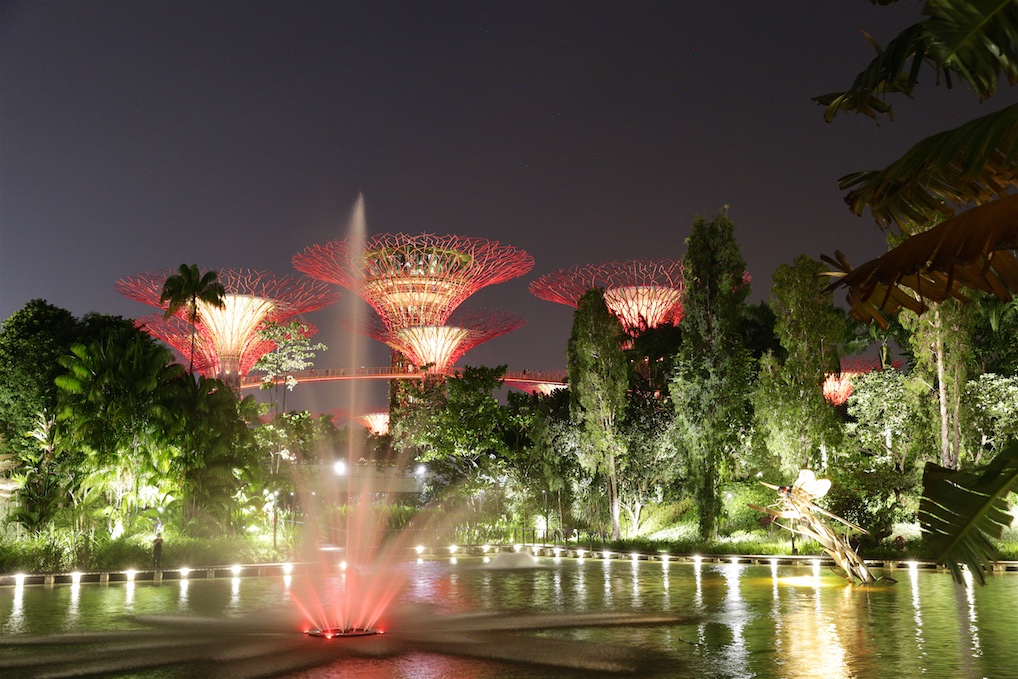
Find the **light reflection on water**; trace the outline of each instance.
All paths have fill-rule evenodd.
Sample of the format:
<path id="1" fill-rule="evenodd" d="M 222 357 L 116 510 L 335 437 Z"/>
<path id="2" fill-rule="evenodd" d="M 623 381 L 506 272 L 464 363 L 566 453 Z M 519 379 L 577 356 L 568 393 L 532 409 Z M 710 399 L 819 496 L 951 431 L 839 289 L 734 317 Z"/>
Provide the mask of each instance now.
<path id="1" fill-rule="evenodd" d="M 696 623 L 630 628 L 593 627 L 539 632 L 540 637 L 657 649 L 688 669 L 687 676 L 738 677 L 945 677 L 1010 677 L 1018 663 L 1014 634 L 1018 626 L 1018 574 L 993 575 L 986 587 L 954 584 L 948 575 L 911 568 L 892 573 L 901 581 L 893 585 L 848 587 L 834 574 L 807 567 L 640 561 L 633 559 L 540 559 L 536 567 L 493 569 L 477 558 L 460 556 L 458 563 L 428 559 L 406 565 L 412 572 L 400 604 L 433 606 L 439 615 L 502 610 L 516 614 L 558 612 L 581 614 L 609 610 L 705 615 Z M 0 630 L 4 636 L 137 629 L 129 615 L 184 613 L 203 617 L 238 616 L 263 610 L 291 608 L 291 584 L 301 580 L 298 574 L 284 577 L 75 585 L 0 587 Z M 422 676 L 571 677 L 579 674 L 483 659 L 448 658 L 413 654 L 383 659 L 343 658 L 343 672 L 332 666 L 304 671 L 299 677 L 354 676 L 406 678 Z M 650 676 L 672 676 L 675 665 L 666 662 L 650 671 Z"/>

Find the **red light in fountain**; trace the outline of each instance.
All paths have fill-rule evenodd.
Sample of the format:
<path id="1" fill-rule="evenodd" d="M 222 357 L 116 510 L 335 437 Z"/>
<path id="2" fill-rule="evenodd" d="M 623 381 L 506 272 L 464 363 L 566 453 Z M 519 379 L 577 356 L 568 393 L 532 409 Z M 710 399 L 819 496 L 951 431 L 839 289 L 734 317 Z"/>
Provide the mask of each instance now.
<path id="1" fill-rule="evenodd" d="M 317 310 L 335 302 L 340 294 L 323 282 L 292 275 L 278 275 L 261 271 L 224 269 L 218 272 L 218 279 L 225 289 L 224 305 L 222 309 L 199 303 L 195 337 L 195 365 L 200 374 L 237 380 L 249 372 L 260 357 L 274 348 L 273 343 L 260 340 L 256 331 L 270 323 L 280 323 L 297 315 Z M 185 307 L 169 319 L 153 316 L 143 319 L 143 328 L 151 334 L 168 343 L 186 356 L 190 353 L 192 331 Z M 160 300 L 164 283 L 173 271 L 137 274 L 117 281 L 114 288 L 126 297 L 162 309 L 167 307 Z M 309 327 L 309 335 L 318 330 Z"/>
<path id="2" fill-rule="evenodd" d="M 684 313 L 682 299 L 684 284 L 681 260 L 655 259 L 651 260 L 633 260 L 594 265 L 579 266 L 546 274 L 531 282 L 529 289 L 538 298 L 575 307 L 583 294 L 593 288 L 603 288 L 606 305 L 630 333 L 664 325 L 678 325 Z"/>
<path id="3" fill-rule="evenodd" d="M 478 309 L 474 310 L 459 310 L 450 317 L 445 325 L 415 326 L 391 328 L 386 326 L 382 319 L 376 317 L 360 330 L 373 338 L 383 342 L 404 355 L 414 365 L 420 367 L 427 366 L 430 373 L 445 373 L 469 350 L 484 342 L 517 329 L 525 325 L 525 319 L 518 315 L 503 311 Z"/>
<path id="4" fill-rule="evenodd" d="M 523 250 L 485 239 L 432 235 L 383 234 L 372 238 L 365 243 L 360 261 L 354 261 L 359 250 L 346 240 L 311 246 L 292 258 L 295 268 L 317 279 L 338 284 L 356 292 L 375 309 L 388 328 L 408 328 L 444 325 L 454 310 L 467 298 L 481 288 L 521 276 L 533 268 L 533 258 Z"/>

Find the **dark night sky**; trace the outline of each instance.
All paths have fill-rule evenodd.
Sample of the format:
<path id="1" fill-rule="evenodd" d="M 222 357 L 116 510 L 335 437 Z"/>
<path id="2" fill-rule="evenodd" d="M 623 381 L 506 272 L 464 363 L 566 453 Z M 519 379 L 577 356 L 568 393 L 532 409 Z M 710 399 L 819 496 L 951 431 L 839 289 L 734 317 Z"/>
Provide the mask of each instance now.
<path id="1" fill-rule="evenodd" d="M 754 282 L 753 300 L 765 298 L 773 269 L 803 252 L 814 257 L 841 248 L 856 264 L 883 251 L 883 236 L 870 217 L 849 214 L 836 179 L 853 171 L 881 168 L 922 138 L 1014 101 L 1009 91 L 981 106 L 968 89 L 935 87 L 927 75 L 914 102 L 897 101 L 894 123 L 845 114 L 829 125 L 811 96 L 846 88 L 874 53 L 859 31 L 865 28 L 884 43 L 919 18 L 920 2 L 882 9 L 862 0 L 819 2 L 414 2 L 4 2 L 0 13 L 0 319 L 37 297 L 80 315 L 93 311 L 136 317 L 153 310 L 116 294 L 112 284 L 125 275 L 189 263 L 293 272 L 289 259 L 306 246 L 345 236 L 347 218 L 359 191 L 365 195 L 369 232 L 447 233 L 490 238 L 528 250 L 537 263 L 526 277 L 485 289 L 465 304 L 511 310 L 528 318 L 527 327 L 474 349 L 459 362 L 535 370 L 563 368 L 572 309 L 532 298 L 526 284 L 544 272 L 579 264 L 634 258 L 681 257 L 693 219 L 727 206 Z M 308 315 L 332 349 L 318 357 L 319 368 L 346 364 L 336 307 Z M 309 387 L 318 407 L 333 406 L 335 386 Z M 369 365 L 387 363 L 385 347 L 367 339 Z"/>

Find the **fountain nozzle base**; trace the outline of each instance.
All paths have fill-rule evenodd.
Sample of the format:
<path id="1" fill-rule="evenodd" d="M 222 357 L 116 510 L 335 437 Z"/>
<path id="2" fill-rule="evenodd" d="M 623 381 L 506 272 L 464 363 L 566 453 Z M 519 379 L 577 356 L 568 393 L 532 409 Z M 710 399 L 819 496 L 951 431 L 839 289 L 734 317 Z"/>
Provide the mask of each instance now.
<path id="1" fill-rule="evenodd" d="M 305 633 L 310 636 L 329 639 L 339 637 L 357 637 L 370 636 L 380 634 L 378 630 L 371 628 L 347 628 L 332 627 L 320 629 L 311 629 Z"/>

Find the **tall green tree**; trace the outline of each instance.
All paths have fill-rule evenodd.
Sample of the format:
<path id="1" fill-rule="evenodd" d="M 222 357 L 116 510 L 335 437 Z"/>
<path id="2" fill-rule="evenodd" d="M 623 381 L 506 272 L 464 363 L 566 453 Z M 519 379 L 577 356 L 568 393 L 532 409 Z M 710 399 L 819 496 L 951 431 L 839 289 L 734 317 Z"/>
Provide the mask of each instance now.
<path id="1" fill-rule="evenodd" d="M 822 263 L 800 254 L 792 263 L 779 266 L 772 277 L 770 304 L 775 316 L 775 330 L 786 357 L 783 363 L 768 363 L 754 392 L 754 412 L 767 440 L 768 448 L 782 460 L 782 474 L 793 479 L 800 469 L 815 467 L 826 460 L 821 451 L 836 444 L 840 434 L 840 423 L 836 412 L 824 398 L 822 388 L 827 373 L 838 371 L 841 343 L 846 333 L 847 322 L 844 313 L 833 306 L 833 293 L 825 291 L 826 281 L 819 276 L 824 270 Z"/>
<path id="2" fill-rule="evenodd" d="M 197 330 L 196 326 L 200 312 L 200 304 L 206 304 L 218 308 L 225 308 L 225 291 L 215 271 L 208 271 L 202 274 L 197 265 L 180 264 L 177 273 L 169 276 L 165 282 L 160 298 L 160 304 L 167 304 L 164 314 L 164 318 L 169 318 L 184 309 L 186 319 L 191 325 L 192 331 L 188 373 L 193 375 L 196 336 Z"/>
<path id="3" fill-rule="evenodd" d="M 971 358 L 971 345 L 968 331 L 972 309 L 961 305 L 954 298 L 943 302 L 931 304 L 927 312 L 919 316 L 908 310 L 902 310 L 898 317 L 904 327 L 910 331 L 910 343 L 913 356 L 913 377 L 924 385 L 930 397 L 927 402 L 935 405 L 940 454 L 940 465 L 948 469 L 957 469 L 963 456 L 962 409 Z"/>
<path id="4" fill-rule="evenodd" d="M 740 322 L 750 285 L 744 280 L 745 264 L 734 236 L 734 227 L 727 214 L 721 213 L 709 221 L 700 216 L 695 220 L 684 259 L 686 286 L 683 342 L 672 383 L 671 394 L 676 411 L 677 431 L 681 446 L 691 457 L 689 465 L 700 515 L 700 535 L 707 540 L 716 538 L 722 504 L 719 495 L 719 484 L 734 460 L 750 421 L 748 393 L 752 383 L 751 359 L 740 335 Z"/>
<path id="5" fill-rule="evenodd" d="M 57 361 L 80 336 L 77 322 L 72 313 L 36 298 L 5 320 L 0 331 L 0 454 L 15 459 L 23 453 L 37 453 L 37 444 L 30 433 L 35 428 L 39 415 L 44 412 L 56 413 L 59 392 L 54 382 L 55 378 L 64 371 Z"/>
<path id="6" fill-rule="evenodd" d="M 605 305 L 603 289 L 592 289 L 579 298 L 567 349 L 567 360 L 571 416 L 580 431 L 579 462 L 584 469 L 603 478 L 606 485 L 610 512 L 612 539 L 621 538 L 621 465 L 620 456 L 624 450 L 620 428 L 625 409 L 628 384 L 628 365 L 621 345 L 624 327 Z"/>

